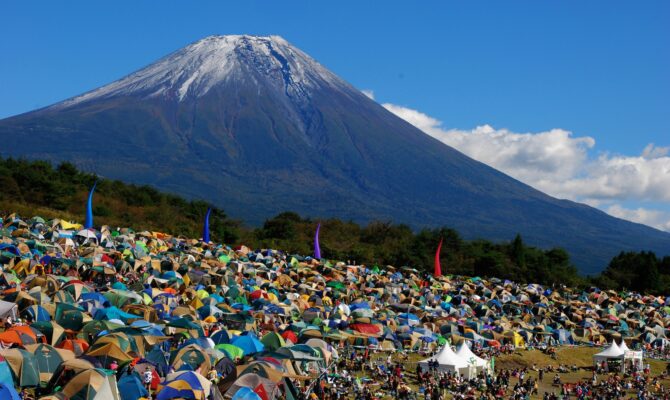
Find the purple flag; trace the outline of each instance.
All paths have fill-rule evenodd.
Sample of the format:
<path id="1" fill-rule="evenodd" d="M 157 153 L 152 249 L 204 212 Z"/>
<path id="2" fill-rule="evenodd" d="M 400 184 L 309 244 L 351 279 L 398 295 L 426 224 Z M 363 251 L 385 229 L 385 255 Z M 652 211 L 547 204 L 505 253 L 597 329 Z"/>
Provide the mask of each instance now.
<path id="1" fill-rule="evenodd" d="M 314 257 L 317 259 L 321 259 L 321 251 L 319 243 L 319 239 L 320 223 L 317 226 L 314 241 Z"/>

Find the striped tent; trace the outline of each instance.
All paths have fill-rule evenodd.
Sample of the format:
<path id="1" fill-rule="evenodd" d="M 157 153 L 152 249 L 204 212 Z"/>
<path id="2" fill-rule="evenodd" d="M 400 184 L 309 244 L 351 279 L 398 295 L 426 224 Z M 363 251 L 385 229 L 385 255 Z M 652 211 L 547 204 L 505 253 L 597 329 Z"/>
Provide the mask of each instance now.
<path id="1" fill-rule="evenodd" d="M 193 371 L 179 371 L 167 376 L 163 384 L 159 385 L 156 400 L 165 400 L 177 398 L 200 400 L 206 399 L 210 395 L 211 387 L 211 382 L 201 375 Z"/>

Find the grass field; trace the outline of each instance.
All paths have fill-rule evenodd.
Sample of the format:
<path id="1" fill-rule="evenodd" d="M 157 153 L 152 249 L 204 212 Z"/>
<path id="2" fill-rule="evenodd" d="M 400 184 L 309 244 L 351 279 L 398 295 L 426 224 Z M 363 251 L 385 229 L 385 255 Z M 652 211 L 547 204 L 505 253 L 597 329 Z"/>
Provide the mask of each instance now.
<path id="1" fill-rule="evenodd" d="M 578 366 L 578 371 L 559 374 L 563 383 L 576 383 L 580 381 L 589 381 L 592 376 L 592 356 L 602 349 L 591 347 L 559 347 L 556 353 L 556 360 L 538 350 L 531 350 L 519 349 L 512 354 L 502 355 L 496 358 L 495 366 L 497 371 L 504 369 L 523 368 L 528 368 L 527 377 L 538 378 L 538 373 L 530 370 L 534 364 L 538 368 L 550 366 L 556 367 L 563 365 L 569 368 L 574 365 Z M 410 353 L 408 361 L 404 362 L 407 380 L 412 390 L 418 390 L 415 374 L 416 363 L 427 357 L 414 353 Z M 539 383 L 539 395 L 533 395 L 530 399 L 541 399 L 545 392 L 560 394 L 560 387 L 551 384 L 555 373 L 545 373 L 543 382 Z M 668 362 L 644 359 L 650 364 L 652 376 L 659 376 L 665 369 Z M 373 360 L 377 360 L 381 363 L 385 362 L 387 353 L 373 354 Z M 660 382 L 667 388 L 670 388 L 670 379 L 666 378 Z M 511 377 L 510 386 L 516 384 L 518 378 Z M 357 373 L 356 375 L 361 377 L 366 376 L 366 373 Z M 399 360 L 398 355 L 394 354 L 392 359 Z M 390 395 L 382 399 L 393 399 Z M 597 378 L 602 379 L 603 375 Z M 636 394 L 631 391 L 631 395 Z"/>

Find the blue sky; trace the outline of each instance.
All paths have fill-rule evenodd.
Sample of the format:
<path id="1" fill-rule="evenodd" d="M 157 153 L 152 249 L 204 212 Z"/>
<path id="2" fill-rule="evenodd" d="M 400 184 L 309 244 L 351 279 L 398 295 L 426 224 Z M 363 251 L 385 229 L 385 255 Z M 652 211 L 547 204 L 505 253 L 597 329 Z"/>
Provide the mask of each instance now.
<path id="1" fill-rule="evenodd" d="M 407 2 L 313 1 L 277 2 L 166 1 L 62 2 L 11 1 L 0 4 L 0 119 L 52 103 L 115 80 L 184 45 L 211 34 L 279 34 L 356 87 L 374 92 L 374 98 L 411 122 L 462 151 L 554 195 L 588 202 L 616 215 L 670 229 L 670 190 L 654 187 L 668 182 L 670 159 L 666 147 L 670 145 L 670 40 L 670 2 L 577 1 L 555 2 L 520 1 L 508 2 L 422 2 L 420 7 Z M 479 150 L 485 140 L 502 147 L 493 156 Z M 630 214 L 639 209 L 654 212 L 653 217 Z M 602 185 L 596 193 L 585 186 Z M 635 187 L 635 180 L 646 182 L 644 187 Z M 566 164 L 578 166 L 566 171 Z M 631 175 L 630 168 L 641 170 Z M 510 154 L 501 160 L 499 154 Z"/>

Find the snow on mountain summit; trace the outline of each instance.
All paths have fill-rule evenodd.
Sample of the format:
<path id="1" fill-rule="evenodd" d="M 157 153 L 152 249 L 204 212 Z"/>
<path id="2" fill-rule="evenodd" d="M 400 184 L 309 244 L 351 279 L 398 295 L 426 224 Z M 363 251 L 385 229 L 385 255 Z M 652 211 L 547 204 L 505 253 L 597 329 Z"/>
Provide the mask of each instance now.
<path id="1" fill-rule="evenodd" d="M 229 79 L 268 79 L 270 83 L 283 89 L 288 96 L 306 96 L 311 89 L 326 86 L 336 86 L 348 85 L 313 59 L 278 36 L 225 35 L 207 37 L 176 51 L 152 64 L 117 81 L 52 106 L 52 108 L 64 108 L 95 99 L 122 96 L 133 96 L 148 97 L 163 96 L 181 101 L 189 97 L 202 97 L 218 84 Z"/>

